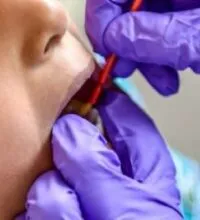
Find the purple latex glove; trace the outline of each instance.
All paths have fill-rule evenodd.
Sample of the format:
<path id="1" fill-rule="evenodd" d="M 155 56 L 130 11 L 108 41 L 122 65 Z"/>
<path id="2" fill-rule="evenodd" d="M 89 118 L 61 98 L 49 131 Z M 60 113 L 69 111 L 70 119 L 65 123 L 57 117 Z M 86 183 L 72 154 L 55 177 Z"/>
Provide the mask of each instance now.
<path id="1" fill-rule="evenodd" d="M 129 12 L 124 14 L 129 8 L 132 0 L 87 0 L 86 21 L 86 30 L 93 45 L 95 51 L 105 56 L 114 53 L 120 58 L 113 72 L 113 76 L 118 76 L 125 77 L 130 75 L 137 67 L 150 84 L 160 93 L 167 96 L 176 93 L 179 88 L 180 82 L 177 70 L 183 70 L 188 67 L 192 68 L 193 72 L 200 73 L 200 46 L 199 42 L 200 36 L 200 9 L 194 9 L 200 7 L 200 0 L 164 0 L 160 1 L 154 0 L 143 0 L 142 12 Z"/>
<path id="2" fill-rule="evenodd" d="M 16 220 L 60 220 L 58 219 L 67 220 L 83 220 L 80 209 L 76 194 L 67 184 L 63 179 L 59 172 L 55 171 L 50 171 L 38 178 L 31 188 L 28 194 L 27 199 L 26 207 L 27 211 L 26 213 L 22 215 L 17 217 Z"/>
<path id="3" fill-rule="evenodd" d="M 115 148 L 116 152 L 107 148 L 107 142 L 104 137 L 100 134 L 99 130 L 87 121 L 75 115 L 68 115 L 58 120 L 53 129 L 53 152 L 55 165 L 65 180 L 65 182 L 59 174 L 51 172 L 38 179 L 32 187 L 28 195 L 27 206 L 27 213 L 24 219 L 37 220 L 55 220 L 59 219 L 68 220 L 77 220 L 81 219 L 90 220 L 138 219 L 167 220 L 172 219 L 177 220 L 182 219 L 179 209 L 180 199 L 179 193 L 176 187 L 175 174 L 175 169 L 169 153 L 164 142 L 151 119 L 136 105 L 127 97 L 118 93 L 110 93 L 105 98 L 103 105 L 99 106 L 100 113 L 106 125 L 108 136 Z"/>

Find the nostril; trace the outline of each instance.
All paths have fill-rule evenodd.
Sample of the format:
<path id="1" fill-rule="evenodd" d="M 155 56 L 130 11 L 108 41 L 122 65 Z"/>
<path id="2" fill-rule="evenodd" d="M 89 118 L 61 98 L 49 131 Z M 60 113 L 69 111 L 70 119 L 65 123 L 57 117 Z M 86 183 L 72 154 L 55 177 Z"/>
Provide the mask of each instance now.
<path id="1" fill-rule="evenodd" d="M 63 37 L 67 31 L 69 26 L 69 22 L 68 15 L 63 7 L 57 1 L 45 0 L 38 1 L 33 1 L 33 7 L 29 6 L 34 9 L 33 12 L 30 9 L 30 19 L 27 20 L 27 26 L 24 25 L 24 30 L 22 33 L 24 34 L 23 38 L 22 51 L 22 58 L 26 64 L 31 65 L 39 62 L 43 62 L 51 58 L 51 55 L 53 55 L 56 48 L 60 48 Z"/>
<path id="2" fill-rule="evenodd" d="M 55 35 L 51 37 L 47 43 L 45 47 L 44 52 L 45 53 L 49 52 L 50 49 L 55 47 L 60 41 L 62 37 L 61 35 Z"/>
<path id="3" fill-rule="evenodd" d="M 65 33 L 67 29 L 68 23 L 68 17 L 66 13 L 66 12 L 61 5 L 57 4 L 55 4 L 55 6 L 50 9 L 52 10 L 49 10 L 48 17 L 46 20 L 46 31 L 48 31 L 50 36 L 48 39 L 48 43 L 47 41 L 44 49 L 44 53 L 46 53 L 51 49 L 55 47 L 61 40 Z"/>

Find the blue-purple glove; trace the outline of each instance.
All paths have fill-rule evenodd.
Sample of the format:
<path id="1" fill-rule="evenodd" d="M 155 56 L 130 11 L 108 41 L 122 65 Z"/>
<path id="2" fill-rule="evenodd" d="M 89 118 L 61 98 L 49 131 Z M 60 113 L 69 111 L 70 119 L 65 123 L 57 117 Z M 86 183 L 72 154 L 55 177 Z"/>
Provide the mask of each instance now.
<path id="1" fill-rule="evenodd" d="M 195 73 L 200 73 L 200 0 L 143 0 L 142 12 L 127 12 L 133 0 L 87 0 L 86 21 L 86 30 L 91 41 L 94 47 L 94 51 L 105 56 L 114 53 L 118 55 L 119 60 L 113 72 L 114 76 L 128 77 L 137 67 L 143 75 L 152 86 L 160 93 L 165 96 L 173 94 L 177 92 L 179 88 L 180 82 L 177 70 L 183 70 L 189 66 Z"/>
<path id="2" fill-rule="evenodd" d="M 175 169 L 167 148 L 152 120 L 136 105 L 126 96 L 115 92 L 107 95 L 99 109 L 101 115 L 110 141 L 114 147 L 115 152 L 108 148 L 108 144 L 97 128 L 84 119 L 74 115 L 68 115 L 58 120 L 53 129 L 53 141 L 52 139 L 54 161 L 58 171 L 52 171 L 45 174 L 36 181 L 28 193 L 27 204 L 27 214 L 18 218 L 25 220 L 56 220 L 60 219 L 65 220 L 109 220 L 124 219 L 131 220 L 135 219 L 150 220 L 178 220 L 183 219 L 179 209 L 180 199 L 179 193 L 176 187 L 175 174 Z"/>

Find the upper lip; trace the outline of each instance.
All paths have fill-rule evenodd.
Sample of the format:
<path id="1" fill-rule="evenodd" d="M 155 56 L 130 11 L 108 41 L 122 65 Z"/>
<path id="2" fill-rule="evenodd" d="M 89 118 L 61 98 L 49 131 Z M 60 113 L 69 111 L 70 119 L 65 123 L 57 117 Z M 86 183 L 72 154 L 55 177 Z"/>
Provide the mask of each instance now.
<path id="1" fill-rule="evenodd" d="M 85 71 L 77 76 L 77 77 L 74 81 L 74 82 L 71 86 L 68 91 L 67 98 L 61 107 L 61 109 L 60 113 L 64 112 L 65 111 L 67 107 L 69 102 L 73 99 L 79 97 L 79 99 L 84 99 L 78 101 L 84 101 L 89 95 L 91 91 L 91 89 L 88 89 L 88 85 L 91 86 L 91 83 L 93 87 L 94 85 L 93 76 L 94 76 L 97 69 L 97 64 L 95 68 L 93 71 L 89 72 L 90 71 Z M 84 97 L 83 95 L 84 93 Z"/>

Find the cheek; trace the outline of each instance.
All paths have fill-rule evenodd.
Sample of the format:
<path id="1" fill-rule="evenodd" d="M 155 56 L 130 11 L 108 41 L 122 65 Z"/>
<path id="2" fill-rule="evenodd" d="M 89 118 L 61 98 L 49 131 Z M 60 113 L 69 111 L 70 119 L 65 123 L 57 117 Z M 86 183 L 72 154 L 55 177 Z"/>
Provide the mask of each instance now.
<path id="1" fill-rule="evenodd" d="M 33 109 L 29 99 L 29 97 L 22 81 L 14 80 L 14 76 L 9 79 L 2 80 L 0 87 L 0 99 L 3 104 L 0 110 L 0 122 L 1 120 L 0 128 L 1 132 L 0 139 L 0 183 L 6 183 L 4 184 L 0 184 L 0 219 L 14 219 L 10 217 L 1 216 L 5 213 L 10 214 L 17 213 L 23 209 L 26 194 L 28 189 L 36 177 L 37 176 L 49 168 L 51 168 L 49 147 L 44 142 L 41 138 L 41 136 L 36 119 L 35 120 Z"/>

